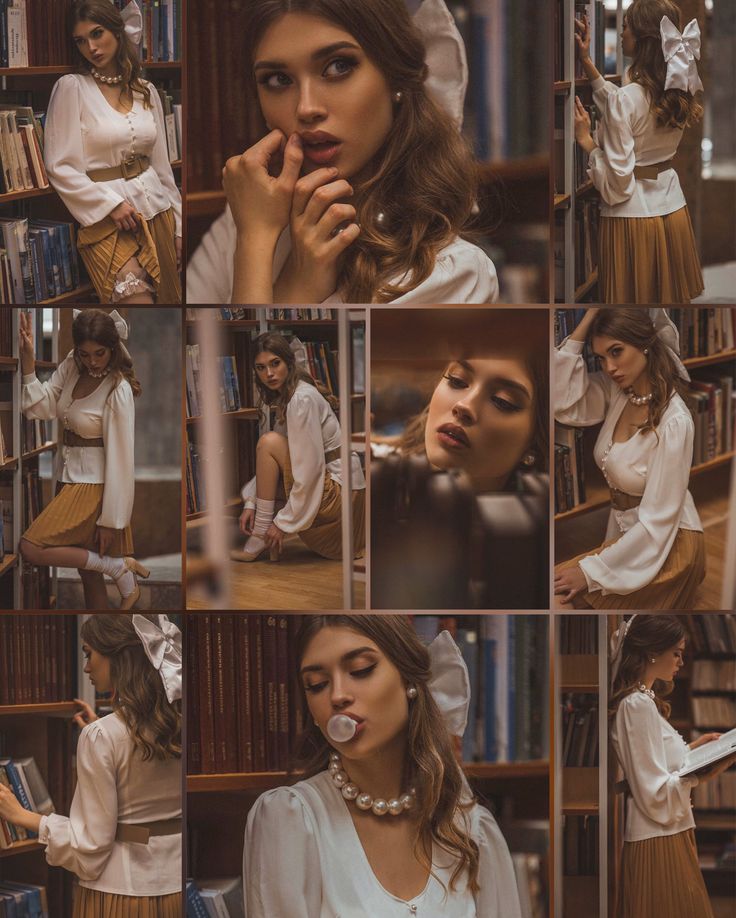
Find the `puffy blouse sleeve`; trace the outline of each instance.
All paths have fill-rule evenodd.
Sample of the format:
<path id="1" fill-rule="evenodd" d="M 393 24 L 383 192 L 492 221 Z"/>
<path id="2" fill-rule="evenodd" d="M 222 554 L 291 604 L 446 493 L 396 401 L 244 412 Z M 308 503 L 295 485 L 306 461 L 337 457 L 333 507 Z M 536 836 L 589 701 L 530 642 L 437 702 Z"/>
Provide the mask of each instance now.
<path id="1" fill-rule="evenodd" d="M 182 210 L 180 193 L 175 181 L 169 158 L 166 136 L 166 127 L 161 100 L 155 86 L 148 83 L 153 106 L 153 114 L 156 125 L 156 138 L 151 157 L 151 164 L 159 178 L 170 203 L 175 219 L 175 236 L 182 236 Z"/>
<path id="2" fill-rule="evenodd" d="M 632 120 L 634 116 L 634 103 L 627 93 L 619 90 L 608 94 L 603 113 L 603 118 L 598 130 L 599 145 L 592 150 L 589 158 L 588 175 L 606 203 L 613 206 L 631 199 L 635 189 L 634 169 L 636 164 L 632 126 Z"/>
<path id="3" fill-rule="evenodd" d="M 135 416 L 132 389 L 125 379 L 114 388 L 107 400 L 103 412 L 103 436 L 105 455 L 105 480 L 102 509 L 97 525 L 119 530 L 125 528 L 130 522 L 133 507 L 135 474 L 134 461 L 134 422 Z"/>
<path id="4" fill-rule="evenodd" d="M 410 291 L 392 301 L 396 303 L 409 302 L 414 304 L 461 303 L 496 303 L 499 297 L 499 288 L 497 274 L 494 264 L 478 246 L 459 240 L 438 256 L 431 275 Z"/>
<path id="5" fill-rule="evenodd" d="M 591 426 L 604 420 L 611 398 L 611 382 L 605 374 L 599 372 L 589 373 L 583 355 L 584 343 L 567 338 L 558 348 L 553 351 L 553 393 L 554 413 L 557 421 L 574 426 Z"/>
<path id="6" fill-rule="evenodd" d="M 649 431 L 646 436 L 659 438 L 647 471 L 646 485 L 638 511 L 638 521 L 614 543 L 597 554 L 582 559 L 579 563 L 585 575 L 590 590 L 600 589 L 604 595 L 611 593 L 626 595 L 644 587 L 652 581 L 661 568 L 675 539 L 687 493 L 693 450 L 694 425 L 690 418 L 678 414 L 671 418 L 655 432 Z"/>
<path id="7" fill-rule="evenodd" d="M 23 413 L 26 417 L 40 420 L 50 420 L 57 417 L 57 404 L 67 380 L 76 370 L 73 358 L 70 353 L 61 363 L 48 380 L 44 382 L 40 381 L 34 373 L 22 377 L 21 407 Z"/>
<path id="8" fill-rule="evenodd" d="M 118 819 L 118 807 L 115 764 L 111 738 L 96 722 L 86 726 L 81 732 L 77 749 L 77 785 L 71 806 L 69 817 L 53 814 L 42 817 L 39 829 L 39 841 L 46 846 L 46 857 L 49 864 L 67 869 L 83 880 L 94 881 L 101 875 L 109 858 L 115 841 Z"/>
<path id="9" fill-rule="evenodd" d="M 616 731 L 618 738 L 618 752 L 624 774 L 637 807 L 651 820 L 664 826 L 674 824 L 686 816 L 690 808 L 690 789 L 698 783 L 698 779 L 692 776 L 681 778 L 667 769 L 661 718 L 654 701 L 642 692 L 633 692 L 622 700 L 616 715 Z"/>
<path id="10" fill-rule="evenodd" d="M 243 856 L 243 874 L 245 909 L 245 918 L 274 918 L 281 915 L 290 918 L 318 918 L 321 914 L 321 870 L 315 827 L 311 814 L 297 795 L 288 788 L 278 788 L 261 796 L 250 811 L 246 826 Z"/>
<path id="11" fill-rule="evenodd" d="M 275 525 L 284 532 L 294 533 L 308 528 L 318 513 L 324 490 L 325 459 L 321 423 L 316 399 L 322 397 L 313 386 L 313 391 L 295 391 L 288 405 L 286 414 L 289 452 L 294 482 L 286 505 L 274 518 Z"/>
<path id="12" fill-rule="evenodd" d="M 187 302 L 191 304 L 229 303 L 232 295 L 233 263 L 236 240 L 236 231 L 229 207 L 208 229 L 188 263 L 186 276 Z"/>
<path id="13" fill-rule="evenodd" d="M 62 77 L 54 86 L 48 106 L 45 127 L 44 158 L 50 181 L 72 214 L 84 227 L 102 220 L 124 199 L 104 182 L 93 182 L 87 175 L 81 121 L 82 102 L 80 81 L 72 73 Z"/>
<path id="14" fill-rule="evenodd" d="M 507 845 L 495 820 L 488 810 L 479 806 L 479 824 L 474 836 L 479 849 L 479 868 L 478 879 L 480 888 L 475 897 L 477 915 L 486 918 L 521 918 L 521 909 L 513 864 Z"/>

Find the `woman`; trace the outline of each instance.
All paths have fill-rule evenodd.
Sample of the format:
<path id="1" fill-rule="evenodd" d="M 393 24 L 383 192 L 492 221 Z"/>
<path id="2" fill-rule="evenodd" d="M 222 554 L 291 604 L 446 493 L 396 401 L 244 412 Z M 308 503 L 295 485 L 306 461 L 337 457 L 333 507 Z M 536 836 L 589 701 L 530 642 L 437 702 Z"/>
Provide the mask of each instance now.
<path id="1" fill-rule="evenodd" d="M 57 477 L 62 489 L 24 532 L 18 548 L 24 560 L 33 565 L 78 568 L 82 581 L 87 609 L 108 609 L 104 574 L 113 579 L 121 597 L 121 608 L 131 608 L 141 595 L 135 574 L 147 578 L 150 572 L 132 557 L 133 543 L 130 525 L 134 494 L 134 398 L 142 392 L 129 354 L 123 343 L 128 335 L 127 325 L 115 309 L 110 315 L 96 308 L 76 311 L 72 327 L 73 349 L 45 383 L 36 378 L 32 320 L 28 314 L 20 313 L 20 354 L 23 379 L 21 406 L 25 417 L 45 420 L 57 418 L 64 424 Z"/>
<path id="2" fill-rule="evenodd" d="M 602 196 L 599 248 L 599 284 L 601 301 L 608 303 L 688 303 L 703 291 L 703 279 L 687 205 L 672 163 L 685 129 L 700 121 L 704 109 L 694 96 L 702 89 L 694 58 L 699 58 L 700 32 L 694 19 L 680 36 L 681 14 L 674 0 L 633 0 L 625 14 L 622 38 L 624 54 L 633 59 L 628 72 L 628 83 L 619 88 L 603 78 L 590 59 L 590 32 L 587 19 L 576 21 L 577 53 L 592 87 L 594 102 L 602 114 L 595 141 L 591 135 L 590 119 L 579 98 L 575 96 L 575 135 L 578 143 L 589 155 L 588 175 Z"/>
<path id="3" fill-rule="evenodd" d="M 97 693 L 113 692 L 113 713 L 99 719 L 90 706 L 80 701 L 82 711 L 73 718 L 82 728 L 76 752 L 77 784 L 68 818 L 55 813 L 42 816 L 24 809 L 9 789 L 0 785 L 0 816 L 37 834 L 50 865 L 64 868 L 78 876 L 73 918 L 97 918 L 114 915 L 120 918 L 180 918 L 182 904 L 181 855 L 181 632 L 163 615 L 98 614 L 87 617 L 81 631 L 86 672 Z"/>
<path id="4" fill-rule="evenodd" d="M 497 300 L 498 288 L 494 266 L 480 249 L 463 239 L 476 201 L 477 170 L 469 150 L 458 132 L 467 75 L 463 43 L 442 0 L 425 0 L 412 23 L 403 0 L 368 0 L 359 4 L 338 0 L 254 0 L 245 27 L 247 77 L 268 131 L 253 147 L 227 161 L 222 178 L 230 210 L 214 224 L 188 266 L 187 281 L 189 302 L 273 303 L 340 302 L 486 303 Z M 433 79 L 433 66 L 443 74 Z"/>
<path id="5" fill-rule="evenodd" d="M 252 347 L 256 385 L 262 405 L 275 410 L 277 423 L 274 430 L 259 436 L 256 455 L 256 474 L 242 489 L 244 509 L 240 518 L 240 530 L 248 537 L 243 550 L 230 552 L 233 559 L 247 562 L 256 560 L 268 546 L 272 560 L 278 560 L 286 533 L 297 533 L 307 547 L 325 558 L 340 559 L 342 555 L 341 530 L 342 470 L 340 455 L 340 427 L 328 398 L 320 392 L 313 378 L 299 365 L 286 339 L 277 333 L 265 333 L 255 340 Z M 358 557 L 365 545 L 365 480 L 357 455 L 351 454 L 354 554 Z M 275 505 L 280 483 L 287 499 L 286 505 L 276 513 Z"/>
<path id="6" fill-rule="evenodd" d="M 448 918 L 519 918 L 520 909 L 513 868 L 507 847 L 490 812 L 476 804 L 455 757 L 451 732 L 464 732 L 469 696 L 467 669 L 447 632 L 427 651 L 406 616 L 333 616 L 305 616 L 297 637 L 296 668 L 302 686 L 305 730 L 300 763 L 306 777 L 292 787 L 284 787 L 262 794 L 249 814 L 245 837 L 243 872 L 247 918 L 319 918 L 324 915 L 372 915 L 390 918 L 427 915 Z M 353 738 L 335 741 L 334 715 L 343 715 L 355 724 Z"/>
<path id="7" fill-rule="evenodd" d="M 697 586 L 705 577 L 705 552 L 702 526 L 688 487 L 693 450 L 694 425 L 690 412 L 677 391 L 680 380 L 690 379 L 678 356 L 677 331 L 662 309 L 648 310 L 618 307 L 588 310 L 573 334 L 555 351 L 554 411 L 557 421 L 575 426 L 602 425 L 593 454 L 610 490 L 612 504 L 604 544 L 557 567 L 555 575 L 555 593 L 561 597 L 561 607 L 609 609 L 693 609 Z M 601 372 L 589 373 L 582 352 L 587 339 L 600 362 Z"/>
<path id="8" fill-rule="evenodd" d="M 156 87 L 141 78 L 141 67 L 135 47 L 141 36 L 141 15 L 135 3 L 128 4 L 123 15 L 107 0 L 76 0 L 71 11 L 70 26 L 73 43 L 80 58 L 80 72 L 62 76 L 54 87 L 48 107 L 45 131 L 45 161 L 50 181 L 80 226 L 77 245 L 101 303 L 149 304 L 182 302 L 178 271 L 181 258 L 181 198 L 170 166 L 162 106 Z"/>
<path id="9" fill-rule="evenodd" d="M 694 834 L 694 821 L 690 799 L 691 789 L 701 781 L 717 777 L 736 761 L 736 755 L 721 761 L 710 769 L 681 778 L 677 773 L 683 766 L 686 752 L 718 738 L 720 734 L 707 733 L 688 745 L 669 723 L 670 706 L 664 699 L 684 661 L 685 631 L 678 617 L 667 615 L 634 615 L 618 629 L 612 639 L 610 720 L 612 744 L 627 783 L 623 859 L 617 918 L 652 918 L 661 914 L 674 918 L 714 918 L 699 866 Z"/>

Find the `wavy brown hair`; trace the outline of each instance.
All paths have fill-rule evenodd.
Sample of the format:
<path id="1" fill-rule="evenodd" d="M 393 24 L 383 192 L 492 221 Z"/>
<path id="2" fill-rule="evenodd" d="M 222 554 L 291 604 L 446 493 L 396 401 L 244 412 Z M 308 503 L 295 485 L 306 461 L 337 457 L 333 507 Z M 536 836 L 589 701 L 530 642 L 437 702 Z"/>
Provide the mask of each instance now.
<path id="1" fill-rule="evenodd" d="M 111 681 L 114 688 L 113 708 L 123 719 L 137 748 L 141 751 L 143 760 L 181 758 L 181 701 L 169 703 L 160 675 L 147 658 L 141 642 L 132 624 L 132 614 L 118 613 L 97 613 L 89 616 L 82 625 L 80 638 L 96 651 L 109 659 Z M 157 616 L 145 614 L 149 620 L 157 622 Z"/>
<path id="2" fill-rule="evenodd" d="M 247 60 L 252 67 L 256 49 L 266 29 L 286 13 L 299 12 L 321 17 L 350 33 L 385 77 L 392 92 L 402 92 L 401 102 L 394 104 L 394 122 L 384 146 L 375 163 L 372 176 L 360 186 L 351 202 L 356 206 L 361 234 L 344 253 L 338 285 L 346 302 L 388 302 L 415 288 L 431 275 L 438 252 L 459 234 L 470 232 L 470 222 L 479 184 L 477 166 L 468 146 L 451 119 L 428 95 L 425 84 L 427 73 L 425 45 L 402 0 L 251 0 L 245 27 Z M 251 92 L 257 100 L 255 79 L 250 71 Z"/>
<path id="3" fill-rule="evenodd" d="M 649 402 L 647 419 L 640 429 L 643 432 L 656 429 L 673 395 L 682 388 L 675 363 L 667 347 L 658 334 L 647 309 L 617 306 L 601 308 L 591 324 L 588 334 L 588 340 L 592 341 L 595 336 L 606 336 L 631 345 L 643 352 L 647 350 L 647 372 L 652 389 L 653 399 Z"/>
<path id="4" fill-rule="evenodd" d="M 678 30 L 682 29 L 680 10 L 673 0 L 634 0 L 624 16 L 636 42 L 628 75 L 630 80 L 640 84 L 646 91 L 659 126 L 684 129 L 700 121 L 703 115 L 703 106 L 692 94 L 679 89 L 664 90 L 667 66 L 662 49 L 660 27 L 661 18 L 666 15 Z"/>
<path id="5" fill-rule="evenodd" d="M 143 98 L 145 108 L 151 108 L 151 99 L 150 88 L 141 75 L 141 65 L 135 46 L 124 30 L 125 23 L 118 9 L 108 0 L 75 0 L 69 12 L 69 34 L 73 35 L 74 28 L 79 22 L 87 21 L 96 23 L 112 32 L 118 41 L 116 60 L 123 79 L 120 85 L 131 94 L 137 91 Z M 72 38 L 75 54 L 79 55 L 81 72 L 91 73 L 92 65 L 83 57 Z"/>
<path id="6" fill-rule="evenodd" d="M 432 871 L 431 852 L 433 842 L 458 859 L 450 880 L 450 889 L 454 890 L 459 877 L 466 874 L 470 890 L 478 891 L 479 848 L 463 827 L 463 821 L 457 818 L 473 805 L 456 758 L 451 737 L 444 725 L 440 712 L 428 687 L 430 664 L 429 654 L 406 616 L 396 615 L 308 615 L 303 617 L 296 638 L 296 672 L 297 678 L 307 648 L 313 637 L 323 628 L 344 627 L 365 635 L 374 642 L 399 672 L 405 684 L 415 686 L 418 693 L 409 708 L 407 752 L 401 786 L 416 788 L 416 808 L 418 823 L 414 852 L 420 863 Z M 327 768 L 332 747 L 309 715 L 304 687 L 299 682 L 305 731 L 301 736 L 295 764 L 310 778 Z"/>
<path id="7" fill-rule="evenodd" d="M 631 623 L 624 640 L 621 652 L 621 662 L 612 688 L 608 710 L 609 719 L 614 718 L 620 703 L 626 696 L 637 690 L 642 681 L 649 655 L 662 653 L 675 647 L 686 637 L 686 629 L 678 616 L 637 614 Z M 660 714 L 668 720 L 672 707 L 663 699 L 672 692 L 673 683 L 656 679 L 652 687 L 655 694 L 654 699 Z"/>
<path id="8" fill-rule="evenodd" d="M 83 373 L 84 367 L 76 351 L 85 341 L 91 341 L 111 349 L 110 371 L 119 377 L 128 380 L 135 398 L 141 394 L 142 388 L 135 374 L 132 361 L 128 352 L 121 341 L 113 319 L 109 314 L 100 309 L 90 308 L 81 311 L 72 323 L 72 336 L 75 347 L 74 359 L 79 371 Z"/>
<path id="9" fill-rule="evenodd" d="M 285 422 L 287 407 L 299 382 L 303 381 L 315 387 L 335 411 L 338 403 L 337 399 L 329 393 L 323 384 L 315 380 L 308 372 L 297 365 L 295 355 L 285 337 L 277 333 L 267 332 L 257 337 L 253 342 L 251 351 L 254 364 L 259 353 L 270 352 L 277 356 L 287 364 L 288 372 L 285 384 L 277 391 L 270 389 L 262 383 L 254 369 L 254 379 L 262 404 L 275 408 L 277 417 L 281 424 Z M 263 410 L 259 407 L 259 414 L 263 420 Z"/>

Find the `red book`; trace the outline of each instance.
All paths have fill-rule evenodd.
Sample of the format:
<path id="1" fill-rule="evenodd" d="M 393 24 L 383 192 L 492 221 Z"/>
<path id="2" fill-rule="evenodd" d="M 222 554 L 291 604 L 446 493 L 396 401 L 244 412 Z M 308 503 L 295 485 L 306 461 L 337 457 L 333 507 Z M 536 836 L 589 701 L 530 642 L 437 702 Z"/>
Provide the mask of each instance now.
<path id="1" fill-rule="evenodd" d="M 206 774 L 214 773 L 216 768 L 215 741 L 213 725 L 214 715 L 214 704 L 213 681 L 214 676 L 212 643 L 211 636 L 211 616 L 206 614 L 195 618 L 199 627 L 200 669 L 200 681 L 199 685 L 200 699 L 200 737 L 202 772 Z"/>
<path id="2" fill-rule="evenodd" d="M 248 623 L 250 643 L 250 694 L 252 701 L 252 719 L 253 767 L 256 772 L 266 771 L 266 711 L 264 677 L 262 616 L 251 613 L 248 617 Z"/>
<path id="3" fill-rule="evenodd" d="M 279 746 L 278 733 L 279 729 L 278 706 L 277 638 L 277 619 L 275 615 L 268 614 L 263 617 L 263 659 L 266 711 L 266 767 L 268 771 L 278 770 L 279 764 Z"/>
<path id="4" fill-rule="evenodd" d="M 277 682 L 278 704 L 277 723 L 278 735 L 278 770 L 288 770 L 289 766 L 290 745 L 289 722 L 289 685 L 290 681 L 288 631 L 288 620 L 286 616 L 279 616 L 277 620 Z"/>
<path id="5" fill-rule="evenodd" d="M 197 640 L 196 618 L 192 617 L 188 620 L 185 634 L 187 666 L 186 680 L 187 690 L 187 705 L 188 773 L 195 774 L 200 774 L 202 769 L 201 756 L 200 731 L 199 726 L 201 721 L 200 708 L 200 696 L 199 689 L 200 683 L 199 666 L 201 649 Z"/>
<path id="6" fill-rule="evenodd" d="M 235 658 L 237 662 L 236 675 L 238 755 L 238 772 L 254 772 L 252 721 L 251 666 L 250 625 L 248 619 L 253 616 L 238 615 L 235 621 Z"/>
<path id="7" fill-rule="evenodd" d="M 237 729 L 234 663 L 234 640 L 233 617 L 229 615 L 214 615 L 212 638 L 213 643 L 215 676 L 214 699 L 215 762 L 217 773 L 234 773 L 237 768 Z"/>

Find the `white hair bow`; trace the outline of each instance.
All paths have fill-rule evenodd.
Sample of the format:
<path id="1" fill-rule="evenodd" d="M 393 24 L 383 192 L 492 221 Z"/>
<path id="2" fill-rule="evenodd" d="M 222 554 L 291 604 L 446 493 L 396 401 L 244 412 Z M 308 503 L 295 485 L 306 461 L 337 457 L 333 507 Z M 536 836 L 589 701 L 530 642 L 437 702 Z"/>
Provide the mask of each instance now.
<path id="1" fill-rule="evenodd" d="M 610 677 L 610 687 L 613 689 L 614 682 L 620 667 L 623 644 L 631 624 L 636 616 L 636 612 L 616 630 L 611 637 L 610 644 L 610 666 L 611 670 Z"/>
<path id="2" fill-rule="evenodd" d="M 452 15 L 443 0 L 424 0 L 412 18 L 421 33 L 426 47 L 426 61 L 428 72 L 426 83 L 429 94 L 448 113 L 459 130 L 462 126 L 464 103 L 468 82 L 468 66 L 465 46 Z"/>
<path id="3" fill-rule="evenodd" d="M 656 331 L 657 335 L 667 348 L 674 363 L 678 374 L 683 381 L 690 382 L 690 376 L 680 357 L 680 350 L 679 333 L 674 323 L 668 316 L 665 307 L 649 307 L 649 314 Z"/>
<path id="4" fill-rule="evenodd" d="M 679 89 L 693 94 L 704 89 L 699 77 L 695 61 L 700 59 L 700 47 L 701 33 L 696 19 L 691 20 L 681 33 L 665 14 L 660 23 L 660 30 L 663 54 L 667 64 L 665 89 Z"/>
<path id="5" fill-rule="evenodd" d="M 132 624 L 142 644 L 147 657 L 160 676 L 169 703 L 182 698 L 182 635 L 178 627 L 163 614 L 158 614 L 158 624 L 139 614 L 132 616 Z"/>
<path id="6" fill-rule="evenodd" d="M 121 12 L 121 16 L 125 24 L 124 31 L 136 47 L 140 44 L 143 30 L 143 24 L 142 13 L 135 0 L 131 0 Z"/>
<path id="7" fill-rule="evenodd" d="M 120 339 L 123 341 L 127 340 L 128 336 L 128 326 L 125 320 L 116 309 L 110 312 L 109 315 L 113 320 Z M 78 315 L 80 315 L 83 310 L 73 308 L 73 319 L 76 319 Z"/>
<path id="8" fill-rule="evenodd" d="M 442 631 L 429 645 L 431 675 L 427 686 L 442 714 L 443 720 L 451 735 L 462 736 L 466 728 L 470 701 L 470 682 L 467 667 L 459 649 L 448 631 Z"/>

